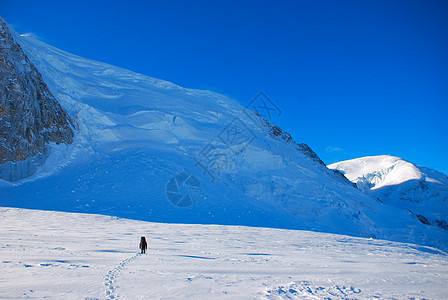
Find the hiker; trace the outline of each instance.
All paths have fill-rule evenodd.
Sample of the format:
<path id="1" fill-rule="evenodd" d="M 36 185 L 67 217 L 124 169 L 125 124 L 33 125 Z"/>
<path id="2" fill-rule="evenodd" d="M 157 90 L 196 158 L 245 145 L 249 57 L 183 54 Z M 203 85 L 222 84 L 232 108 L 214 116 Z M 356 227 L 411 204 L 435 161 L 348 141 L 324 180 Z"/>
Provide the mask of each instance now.
<path id="1" fill-rule="evenodd" d="M 143 236 L 142 235 L 139 247 L 141 250 L 141 254 L 146 253 L 147 245 L 146 238 Z"/>

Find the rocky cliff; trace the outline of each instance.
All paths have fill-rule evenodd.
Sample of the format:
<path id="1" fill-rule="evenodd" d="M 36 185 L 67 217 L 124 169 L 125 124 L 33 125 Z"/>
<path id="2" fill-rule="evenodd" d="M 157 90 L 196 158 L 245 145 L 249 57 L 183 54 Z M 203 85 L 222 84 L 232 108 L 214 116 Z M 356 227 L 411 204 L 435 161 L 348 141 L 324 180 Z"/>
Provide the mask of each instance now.
<path id="1" fill-rule="evenodd" d="M 73 140 L 74 134 L 69 116 L 62 108 L 49 90 L 41 75 L 36 68 L 30 61 L 18 43 L 16 43 L 12 34 L 4 20 L 0 16 L 0 178 L 7 180 L 14 181 L 33 174 L 37 168 L 47 157 L 48 146 L 50 142 L 71 144 Z"/>

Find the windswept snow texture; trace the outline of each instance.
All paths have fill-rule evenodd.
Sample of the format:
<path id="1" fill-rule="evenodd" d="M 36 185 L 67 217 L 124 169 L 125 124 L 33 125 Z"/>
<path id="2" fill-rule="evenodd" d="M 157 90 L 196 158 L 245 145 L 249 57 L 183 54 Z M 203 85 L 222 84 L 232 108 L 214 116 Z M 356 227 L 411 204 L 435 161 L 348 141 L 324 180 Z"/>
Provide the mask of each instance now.
<path id="1" fill-rule="evenodd" d="M 348 179 L 357 184 L 357 186 L 368 194 L 378 198 L 387 204 L 395 207 L 406 208 L 413 212 L 420 221 L 428 225 L 432 225 L 442 230 L 448 231 L 448 176 L 432 169 L 415 165 L 398 157 L 385 155 L 365 157 L 336 163 L 328 166 L 329 168 L 338 170 L 345 174 Z"/>
<path id="2" fill-rule="evenodd" d="M 435 249 L 416 245 L 306 231 L 215 225 L 193 225 L 152 223 L 105 216 L 29 210 L 10 208 L 0 208 L 0 241 L 0 299 L 32 298 L 67 299 L 447 299 L 448 261 L 446 253 Z M 147 254 L 138 255 L 140 236 L 146 236 L 149 248 Z"/>
<path id="3" fill-rule="evenodd" d="M 28 36 L 16 35 L 16 39 L 42 75 L 51 91 L 74 121 L 78 132 L 72 145 L 68 147 L 53 147 L 46 165 L 30 178 L 13 183 L 0 182 L 0 205 L 5 206 L 103 214 L 159 222 L 243 225 L 280 228 L 313 230 L 418 243 L 448 249 L 446 233 L 424 225 L 408 210 L 385 205 L 356 189 L 340 175 L 328 169 L 307 145 L 297 144 L 269 122 L 262 122 L 255 113 L 244 111 L 242 106 L 229 98 L 212 92 L 188 89 L 113 66 L 79 57 L 57 49 Z M 200 182 L 191 195 L 180 202 L 166 197 L 167 189 L 178 188 L 179 199 L 189 190 L 183 185 L 168 185 L 179 174 L 190 174 Z M 170 198 L 177 192 L 170 190 Z"/>

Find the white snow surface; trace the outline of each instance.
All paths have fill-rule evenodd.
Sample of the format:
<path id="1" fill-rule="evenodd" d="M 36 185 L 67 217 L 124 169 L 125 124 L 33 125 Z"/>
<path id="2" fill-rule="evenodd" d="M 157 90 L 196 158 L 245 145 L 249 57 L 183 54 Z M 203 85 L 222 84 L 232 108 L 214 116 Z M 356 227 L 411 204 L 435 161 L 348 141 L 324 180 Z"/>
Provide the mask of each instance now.
<path id="1" fill-rule="evenodd" d="M 306 231 L 235 226 L 170 224 L 154 223 L 97 215 L 9 208 L 3 207 L 0 211 L 1 226 L 0 233 L 0 299 L 36 298 L 40 299 L 308 299 L 447 299 L 448 265 L 447 254 L 437 249 L 410 244 Z M 149 248 L 146 254 L 137 254 L 140 236 L 147 236 Z"/>
<path id="2" fill-rule="evenodd" d="M 356 189 L 344 178 L 313 159 L 307 152 L 298 150 L 296 144 L 286 142 L 279 136 L 271 136 L 266 128 L 260 127 L 254 114 L 246 114 L 238 102 L 213 92 L 188 89 L 117 67 L 76 56 L 46 44 L 30 36 L 15 35 L 16 39 L 42 75 L 50 90 L 73 119 L 78 131 L 73 145 L 53 145 L 50 157 L 45 165 L 33 176 L 13 183 L 0 180 L 0 206 L 101 214 L 156 222 L 237 225 L 309 230 L 414 243 L 448 249 L 447 232 L 419 222 L 416 216 L 405 208 L 380 202 Z M 177 173 L 189 173 L 200 181 L 200 197 L 193 205 L 181 208 L 168 201 L 166 193 L 167 184 Z M 211 149 L 209 158 L 217 159 L 214 180 L 198 164 L 198 158 Z M 242 138 L 230 139 L 227 130 L 230 124 L 241 124 L 238 129 L 245 128 Z"/>

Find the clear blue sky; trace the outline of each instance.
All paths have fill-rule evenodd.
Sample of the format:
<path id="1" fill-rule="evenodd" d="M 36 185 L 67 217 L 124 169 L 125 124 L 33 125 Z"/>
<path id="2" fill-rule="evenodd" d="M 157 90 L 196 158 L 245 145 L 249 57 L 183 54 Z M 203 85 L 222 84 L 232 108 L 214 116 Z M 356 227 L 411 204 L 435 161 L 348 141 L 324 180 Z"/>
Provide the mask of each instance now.
<path id="1" fill-rule="evenodd" d="M 31 32 L 47 43 L 75 54 L 119 66 L 186 87 L 213 90 L 234 98 L 245 105 L 262 89 L 284 112 L 276 121 L 283 129 L 290 132 L 296 141 L 308 143 L 326 163 L 369 155 L 390 154 L 448 173 L 448 1 L 397 1 L 387 0 L 357 1 L 212 1 L 42 1 L 0 0 L 0 14 L 20 33 Z"/>

